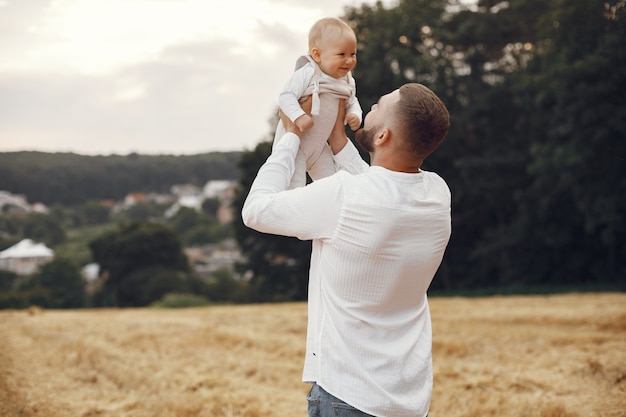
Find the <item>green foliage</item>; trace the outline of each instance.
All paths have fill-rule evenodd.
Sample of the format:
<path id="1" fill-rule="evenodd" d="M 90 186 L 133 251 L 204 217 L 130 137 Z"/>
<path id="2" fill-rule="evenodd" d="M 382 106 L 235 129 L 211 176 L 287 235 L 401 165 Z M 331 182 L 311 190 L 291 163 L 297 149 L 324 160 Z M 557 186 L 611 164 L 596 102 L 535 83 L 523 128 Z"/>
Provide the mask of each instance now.
<path id="1" fill-rule="evenodd" d="M 5 236 L 17 236 L 14 243 L 4 243 L 1 248 L 3 250 L 10 246 L 19 241 L 19 236 L 21 236 L 22 230 L 22 219 L 16 217 L 12 217 L 0 215 L 0 229 L 4 233 L 0 234 L 0 238 L 3 238 Z M 7 239 L 8 241 L 12 239 Z"/>
<path id="2" fill-rule="evenodd" d="M 207 244 L 219 242 L 230 235 L 230 230 L 227 226 L 223 226 L 219 224 L 214 216 L 203 211 L 199 212 L 191 208 L 185 207 L 181 207 L 169 221 L 169 223 L 173 228 L 181 237 L 182 242 L 187 246 L 191 246 Z"/>
<path id="3" fill-rule="evenodd" d="M 221 203 L 220 203 L 219 199 L 215 198 L 208 198 L 203 201 L 202 206 L 202 211 L 207 214 L 216 217 L 217 213 Z"/>
<path id="4" fill-rule="evenodd" d="M 91 200 L 84 204 L 80 209 L 80 215 L 82 222 L 80 223 L 90 225 L 108 223 L 110 216 L 110 208 L 103 206 L 100 202 Z"/>
<path id="5" fill-rule="evenodd" d="M 0 294 L 0 309 L 25 309 L 34 306 L 44 306 L 49 304 L 51 300 L 50 294 L 47 289 L 40 287 L 36 287 L 28 290 L 16 290 L 6 293 Z"/>
<path id="6" fill-rule="evenodd" d="M 623 2 L 578 1 L 556 1 L 546 20 L 553 23 L 545 26 L 542 34 L 541 49 L 526 72 L 519 74 L 518 104 L 529 135 L 533 138 L 529 147 L 530 161 L 528 166 L 529 188 L 519 195 L 520 209 L 511 228 L 526 230 L 518 247 L 528 253 L 531 262 L 520 270 L 527 274 L 532 273 L 538 282 L 557 280 L 564 283 L 624 282 L 626 267 L 623 261 L 626 257 L 624 214 L 626 210 L 626 100 L 623 94 L 626 89 L 626 74 L 618 69 L 626 65 L 626 53 L 622 45 L 626 30 L 626 7 Z M 533 223 L 542 227 L 532 228 Z"/>
<path id="7" fill-rule="evenodd" d="M 184 233 L 196 226 L 198 223 L 202 222 L 206 224 L 210 223 L 213 219 L 207 216 L 203 216 L 192 208 L 186 207 L 181 207 L 176 213 L 169 221 L 175 231 L 179 233 Z"/>
<path id="8" fill-rule="evenodd" d="M 167 192 L 173 184 L 189 183 L 201 186 L 211 179 L 233 179 L 237 177 L 236 164 L 240 157 L 240 152 L 213 153 L 175 156 L 169 155 L 144 155 L 132 154 L 125 156 L 116 155 L 104 156 L 88 156 L 69 153 L 8 152 L 0 154 L 0 189 L 27 195 L 31 202 L 39 201 L 49 205 L 57 203 L 69 206 L 75 206 L 91 200 L 111 199 L 120 200 L 128 193 L 140 191 Z"/>
<path id="9" fill-rule="evenodd" d="M 208 299 L 215 302 L 227 302 L 242 301 L 243 297 L 244 288 L 239 281 L 236 280 L 232 271 L 224 269 L 222 269 L 213 273 L 209 278 L 206 284 L 206 288 L 205 293 Z"/>
<path id="10" fill-rule="evenodd" d="M 102 286 L 94 297 L 94 304 L 99 305 L 130 306 L 145 306 L 158 299 L 168 292 L 184 292 L 189 284 L 189 266 L 178 237 L 171 228 L 163 224 L 146 222 L 134 222 L 121 225 L 115 230 L 106 232 L 89 244 L 93 257 L 107 277 Z"/>
<path id="11" fill-rule="evenodd" d="M 139 202 L 133 205 L 121 212 L 116 214 L 114 217 L 115 221 L 132 221 L 136 220 L 143 221 L 149 221 L 153 219 L 157 219 L 162 218 L 167 208 L 168 204 L 159 204 L 155 202 L 146 201 L 148 202 Z"/>
<path id="12" fill-rule="evenodd" d="M 355 29 L 359 43 L 359 63 L 355 71 L 359 99 L 365 112 L 379 97 L 406 82 L 420 82 L 430 87 L 443 99 L 451 113 L 451 129 L 445 142 L 424 164 L 424 169 L 435 171 L 445 178 L 452 190 L 453 233 L 446 255 L 431 288 L 436 291 L 493 288 L 598 288 L 604 285 L 620 289 L 626 281 L 626 145 L 626 72 L 619 69 L 626 67 L 626 4 L 621 0 L 523 0 L 512 2 L 480 0 L 472 7 L 455 0 L 402 0 L 388 10 L 379 4 L 347 8 L 345 16 Z M 297 264 L 299 274 L 306 274 L 308 253 L 288 252 L 290 244 L 277 237 L 258 234 L 238 224 L 236 236 L 254 274 L 250 289 L 264 299 L 295 297 L 302 279 L 283 270 Z M 262 142 L 255 150 L 242 155 L 240 208 L 258 168 L 270 151 L 270 145 Z"/>
<path id="13" fill-rule="evenodd" d="M 91 252 L 89 246 L 90 242 L 107 231 L 112 230 L 115 226 L 111 223 L 106 224 L 90 225 L 68 228 L 66 231 L 66 240 L 62 243 L 53 247 L 56 256 L 60 256 L 70 259 L 77 265 L 84 265 L 93 261 Z"/>
<path id="14" fill-rule="evenodd" d="M 306 298 L 311 244 L 294 238 L 260 233 L 244 226 L 239 215 L 234 224 L 234 231 L 238 244 L 247 258 L 247 264 L 240 266 L 241 272 L 250 271 L 254 274 L 248 284 L 248 301 L 258 302 L 271 301 L 303 300 Z M 271 153 L 271 142 L 260 142 L 254 150 L 243 154 L 239 166 L 241 172 L 240 186 L 233 205 L 236 212 L 240 213 L 249 190 L 259 168 Z"/>
<path id="15" fill-rule="evenodd" d="M 162 308 L 186 308 L 207 306 L 211 303 L 207 298 L 200 295 L 184 293 L 167 293 L 162 299 L 151 304 L 151 307 Z"/>
<path id="16" fill-rule="evenodd" d="M 0 215 L 0 250 L 3 250 L 13 245 L 25 237 L 39 242 L 43 242 L 49 246 L 59 245 L 66 240 L 65 230 L 64 225 L 60 219 L 56 216 L 38 213 L 31 213 L 23 217 L 15 217 Z"/>
<path id="17" fill-rule="evenodd" d="M 136 307 L 147 306 L 156 300 L 160 299 L 166 294 L 172 292 L 185 292 L 188 288 L 188 274 L 184 271 L 169 269 L 157 266 L 139 269 L 131 272 L 118 282 L 116 295 L 117 305 L 121 307 Z"/>
<path id="18" fill-rule="evenodd" d="M 28 304 L 46 308 L 79 308 L 85 306 L 85 294 L 84 292 L 85 282 L 78 267 L 71 261 L 65 258 L 57 257 L 56 258 L 41 266 L 39 270 L 23 285 L 19 289 L 28 301 Z"/>
<path id="19" fill-rule="evenodd" d="M 61 224 L 53 217 L 43 214 L 33 213 L 25 217 L 22 222 L 22 229 L 21 233 L 23 237 L 27 237 L 36 241 L 42 241 L 51 246 L 61 243 L 65 240 L 65 231 Z"/>
<path id="20" fill-rule="evenodd" d="M 17 275 L 10 271 L 0 270 L 0 293 L 8 292 L 12 290 L 17 279 Z"/>

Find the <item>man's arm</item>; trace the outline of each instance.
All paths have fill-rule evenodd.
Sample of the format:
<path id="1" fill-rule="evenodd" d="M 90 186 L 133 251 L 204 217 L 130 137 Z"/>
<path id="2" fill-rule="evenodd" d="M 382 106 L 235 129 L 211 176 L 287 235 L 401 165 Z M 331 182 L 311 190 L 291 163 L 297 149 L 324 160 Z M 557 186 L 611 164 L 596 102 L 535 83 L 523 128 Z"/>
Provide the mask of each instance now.
<path id="1" fill-rule="evenodd" d="M 333 156 L 339 153 L 349 141 L 345 133 L 345 118 L 346 112 L 345 99 L 339 99 L 338 112 L 336 121 L 328 140 Z"/>
<path id="2" fill-rule="evenodd" d="M 363 160 L 355 147 L 345 134 L 345 127 L 344 123 L 345 113 L 345 103 L 343 99 L 339 102 L 339 109 L 336 122 L 328 140 L 329 145 L 333 154 L 333 158 L 337 166 L 341 169 L 353 174 L 365 172 L 370 166 Z"/>
<path id="3" fill-rule="evenodd" d="M 279 111 L 286 132 L 273 150 L 270 156 L 260 169 L 242 208 L 242 218 L 245 225 L 260 232 L 297 237 L 304 240 L 318 238 L 330 237 L 334 231 L 337 223 L 341 201 L 339 181 L 323 179 L 307 186 L 286 191 L 295 168 L 295 157 L 298 151 L 300 130 L 285 114 Z"/>

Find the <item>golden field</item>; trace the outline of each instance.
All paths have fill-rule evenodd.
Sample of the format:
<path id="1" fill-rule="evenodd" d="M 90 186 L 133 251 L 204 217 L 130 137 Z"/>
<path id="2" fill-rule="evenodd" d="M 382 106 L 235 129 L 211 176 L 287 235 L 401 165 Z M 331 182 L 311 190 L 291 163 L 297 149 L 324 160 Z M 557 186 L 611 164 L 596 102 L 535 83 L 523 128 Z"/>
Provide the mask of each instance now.
<path id="1" fill-rule="evenodd" d="M 197 308 L 177 310 L 144 309 L 0 311 L 0 416 L 83 417 L 93 416 L 120 417 L 168 416 L 177 417 L 306 417 L 306 385 L 300 382 L 306 330 L 306 304 L 300 303 Z M 547 295 L 541 296 L 472 298 L 431 298 L 435 382 L 430 417 L 475 417 L 494 416 L 527 417 L 626 417 L 626 293 Z"/>

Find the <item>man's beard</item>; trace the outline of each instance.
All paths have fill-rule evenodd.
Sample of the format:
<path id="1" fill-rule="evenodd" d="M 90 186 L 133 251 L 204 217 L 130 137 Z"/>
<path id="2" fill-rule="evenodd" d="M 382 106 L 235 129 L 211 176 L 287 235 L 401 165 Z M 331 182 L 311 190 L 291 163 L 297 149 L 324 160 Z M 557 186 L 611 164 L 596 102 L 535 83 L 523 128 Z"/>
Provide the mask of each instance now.
<path id="1" fill-rule="evenodd" d="M 365 128 L 361 128 L 355 132 L 355 139 L 356 143 L 360 145 L 365 151 L 369 153 L 373 153 L 374 149 L 373 145 L 375 133 L 375 129 L 371 129 L 365 130 Z"/>

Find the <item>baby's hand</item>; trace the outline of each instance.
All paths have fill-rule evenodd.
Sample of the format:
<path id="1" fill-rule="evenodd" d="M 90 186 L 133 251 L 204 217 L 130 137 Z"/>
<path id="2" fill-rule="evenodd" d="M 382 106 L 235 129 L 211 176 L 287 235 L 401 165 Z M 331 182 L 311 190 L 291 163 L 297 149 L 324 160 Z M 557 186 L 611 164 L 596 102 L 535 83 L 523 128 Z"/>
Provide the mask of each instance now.
<path id="1" fill-rule="evenodd" d="M 360 126 L 361 122 L 359 117 L 355 114 L 351 113 L 346 116 L 346 120 L 351 130 L 356 131 Z"/>
<path id="2" fill-rule="evenodd" d="M 304 114 L 296 119 L 295 122 L 296 126 L 300 129 L 301 132 L 304 132 L 312 127 L 313 127 L 314 123 L 312 117 L 306 114 Z"/>

